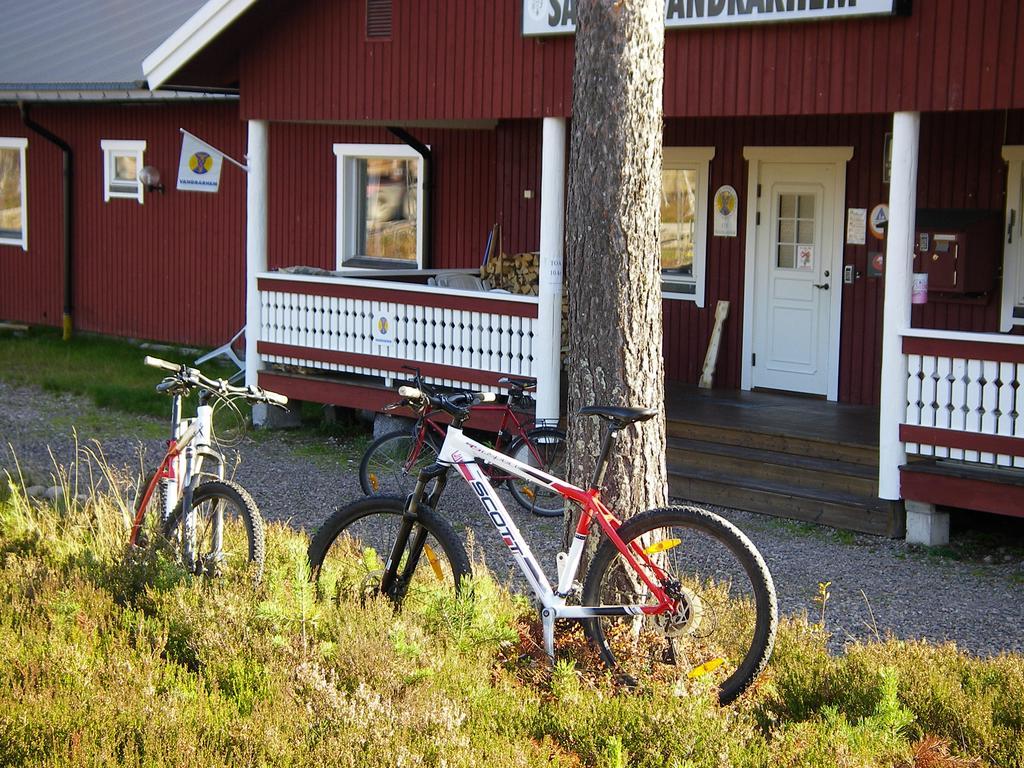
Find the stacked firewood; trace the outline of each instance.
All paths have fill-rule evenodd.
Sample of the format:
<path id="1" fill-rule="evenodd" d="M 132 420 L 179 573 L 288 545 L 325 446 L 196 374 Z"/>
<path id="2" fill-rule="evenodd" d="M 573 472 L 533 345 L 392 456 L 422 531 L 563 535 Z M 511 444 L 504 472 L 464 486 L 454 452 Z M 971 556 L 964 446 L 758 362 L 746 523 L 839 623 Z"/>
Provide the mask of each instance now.
<path id="1" fill-rule="evenodd" d="M 512 255 L 501 253 L 492 257 L 481 267 L 480 274 L 481 278 L 487 281 L 491 288 L 507 290 L 512 294 L 538 296 L 539 270 L 539 252 L 526 252 Z"/>

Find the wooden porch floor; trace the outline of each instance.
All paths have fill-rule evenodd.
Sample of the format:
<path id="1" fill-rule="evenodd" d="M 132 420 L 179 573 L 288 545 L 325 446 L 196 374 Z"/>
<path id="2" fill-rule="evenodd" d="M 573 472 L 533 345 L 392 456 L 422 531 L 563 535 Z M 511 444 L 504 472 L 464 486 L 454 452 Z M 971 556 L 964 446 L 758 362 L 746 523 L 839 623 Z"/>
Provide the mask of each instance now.
<path id="1" fill-rule="evenodd" d="M 878 448 L 879 412 L 877 407 L 853 405 L 831 402 L 818 398 L 763 392 L 700 389 L 692 386 L 666 385 L 666 416 L 669 421 L 695 422 L 711 426 L 741 427 L 753 432 L 783 435 L 799 438 L 811 438 L 870 448 Z"/>

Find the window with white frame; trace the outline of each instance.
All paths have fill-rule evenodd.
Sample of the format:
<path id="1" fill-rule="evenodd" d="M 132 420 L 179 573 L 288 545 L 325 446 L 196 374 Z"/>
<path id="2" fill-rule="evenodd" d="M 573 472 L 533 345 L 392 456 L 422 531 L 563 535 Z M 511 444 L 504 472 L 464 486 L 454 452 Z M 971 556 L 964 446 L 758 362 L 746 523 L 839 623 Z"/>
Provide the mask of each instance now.
<path id="1" fill-rule="evenodd" d="M 663 297 L 668 298 L 691 300 L 703 308 L 705 299 L 705 286 L 709 164 L 715 153 L 715 147 L 666 147 L 663 153 L 661 212 L 661 231 L 660 236 Z"/>
<path id="2" fill-rule="evenodd" d="M 0 138 L 0 244 L 18 246 L 27 251 L 26 188 L 26 158 L 27 138 Z"/>
<path id="3" fill-rule="evenodd" d="M 421 218 L 424 174 L 422 157 L 410 147 L 403 145 L 369 145 L 337 144 L 333 147 L 337 160 L 337 220 L 336 255 L 338 269 L 365 268 L 423 268 L 423 230 Z"/>
<path id="4" fill-rule="evenodd" d="M 101 147 L 104 157 L 104 202 L 117 198 L 134 199 L 143 204 L 143 185 L 139 178 L 139 173 L 143 167 L 143 155 L 146 148 L 146 141 L 124 140 L 101 140 Z"/>
<path id="5" fill-rule="evenodd" d="M 1004 146 L 1002 152 L 1003 158 L 1007 163 L 1007 180 L 1004 242 L 1003 247 L 1003 278 L 1000 329 L 1007 332 L 1014 326 L 1024 325 L 1024 220 L 1024 146 Z"/>

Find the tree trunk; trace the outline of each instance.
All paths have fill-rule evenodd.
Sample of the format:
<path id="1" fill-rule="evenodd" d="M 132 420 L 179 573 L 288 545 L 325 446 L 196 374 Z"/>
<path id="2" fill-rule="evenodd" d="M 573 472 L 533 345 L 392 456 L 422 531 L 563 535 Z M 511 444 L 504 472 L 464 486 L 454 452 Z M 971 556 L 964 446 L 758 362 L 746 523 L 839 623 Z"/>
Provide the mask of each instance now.
<path id="1" fill-rule="evenodd" d="M 597 418 L 574 415 L 581 407 L 592 404 L 658 408 L 658 417 L 620 432 L 604 485 L 603 500 L 621 519 L 667 502 L 660 255 L 660 208 L 662 153 L 662 99 L 664 68 L 664 0 L 578 0 L 566 239 L 567 279 L 569 298 L 569 480 L 585 488 L 592 480 L 604 427 Z M 570 541 L 575 522 L 566 517 L 565 540 Z"/>

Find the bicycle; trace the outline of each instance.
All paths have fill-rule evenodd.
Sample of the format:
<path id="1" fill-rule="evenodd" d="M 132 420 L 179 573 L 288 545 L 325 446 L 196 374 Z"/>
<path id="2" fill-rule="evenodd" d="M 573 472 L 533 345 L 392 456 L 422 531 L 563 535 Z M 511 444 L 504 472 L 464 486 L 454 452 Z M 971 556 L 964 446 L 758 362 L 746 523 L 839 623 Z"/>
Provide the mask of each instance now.
<path id="1" fill-rule="evenodd" d="M 154 534 L 170 542 L 185 569 L 192 574 L 216 576 L 248 569 L 255 583 L 261 579 L 265 554 L 265 540 L 263 520 L 250 494 L 238 483 L 225 479 L 225 458 L 214 446 L 213 418 L 216 405 L 225 404 L 233 408 L 235 399 L 244 399 L 250 403 L 264 403 L 285 407 L 287 397 L 256 387 L 234 387 L 224 380 L 211 380 L 196 369 L 147 356 L 143 363 L 170 373 L 155 389 L 171 397 L 171 434 L 166 451 L 137 505 L 129 540 L 131 546 L 143 546 Z M 198 390 L 196 415 L 190 419 L 182 416 L 183 401 L 194 390 Z"/>
<path id="2" fill-rule="evenodd" d="M 612 447 L 620 430 L 656 415 L 652 409 L 594 406 L 581 409 L 580 414 L 600 417 L 607 425 L 594 476 L 585 490 L 467 438 L 461 429 L 474 405 L 494 398 L 488 393 L 434 394 L 402 386 L 399 393 L 412 405 L 428 405 L 452 417 L 436 463 L 420 469 L 413 492 L 406 498 L 370 496 L 337 510 L 317 531 L 308 549 L 312 572 L 320 594 L 338 597 L 354 591 L 361 599 L 380 595 L 400 606 L 406 599 L 429 599 L 438 592 L 459 592 L 472 572 L 468 555 L 451 525 L 435 511 L 446 486 L 449 467 L 454 467 L 473 491 L 522 572 L 539 605 L 545 651 L 553 663 L 555 654 L 554 636 L 556 619 L 577 619 L 605 665 L 630 687 L 658 680 L 680 686 L 700 677 L 717 684 L 720 703 L 730 703 L 752 684 L 768 663 L 779 622 L 773 581 L 761 556 L 746 536 L 724 518 L 692 506 L 654 509 L 620 522 L 599 498 Z M 552 490 L 581 510 L 569 552 L 557 554 L 557 583 L 551 584 L 495 491 L 480 461 Z M 581 583 L 576 580 L 582 553 L 596 521 L 604 535 Z"/>
<path id="3" fill-rule="evenodd" d="M 411 406 L 403 402 L 389 405 L 384 411 L 410 406 L 418 415 L 412 428 L 398 429 L 383 435 L 368 446 L 362 458 L 359 470 L 360 485 L 365 495 L 406 495 L 413 486 L 419 470 L 436 460 L 445 436 L 445 423 L 439 420 L 445 415 L 439 410 L 431 410 L 427 401 Z M 501 414 L 501 421 L 494 444 L 494 449 L 524 463 L 547 472 L 564 473 L 566 456 L 566 437 L 564 432 L 556 428 L 544 426 L 527 429 L 531 422 L 519 416 L 530 407 L 531 393 L 536 386 L 535 379 L 504 377 L 498 381 L 510 389 L 507 401 L 501 404 L 473 406 L 474 413 L 488 412 Z M 530 481 L 525 481 L 492 465 L 486 469 L 492 482 L 505 484 L 513 498 L 521 507 L 541 517 L 560 517 L 563 513 L 563 501 L 558 494 Z M 413 372 L 413 386 L 424 393 L 433 391 L 422 379 L 418 368 L 404 366 Z"/>

